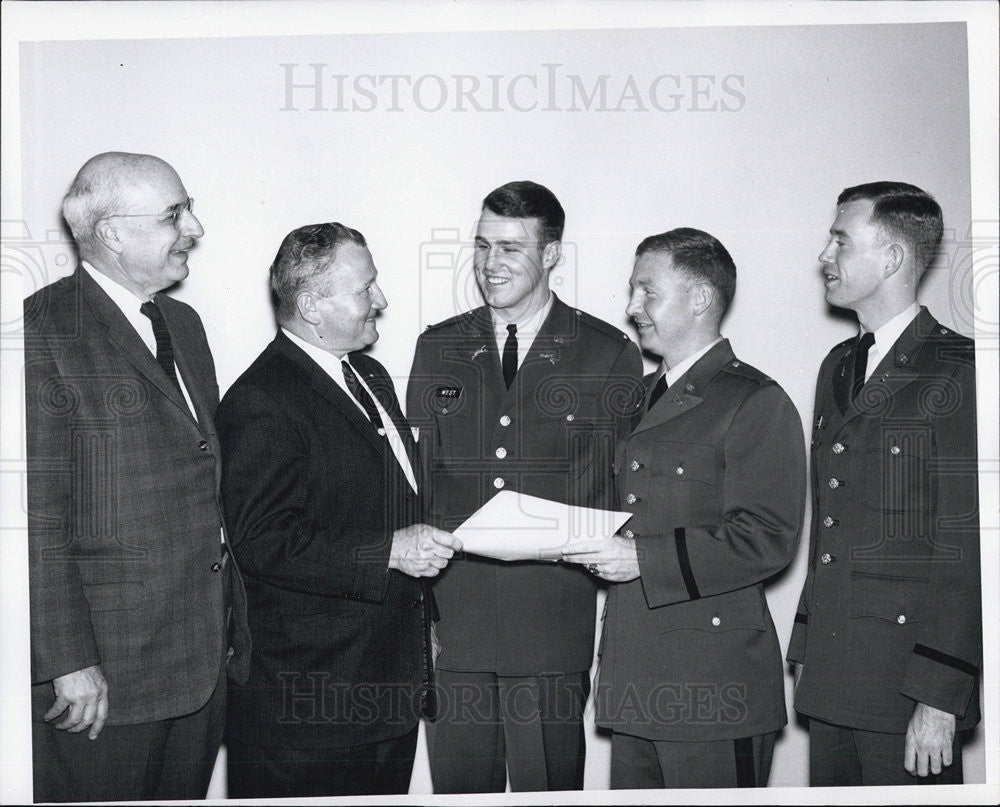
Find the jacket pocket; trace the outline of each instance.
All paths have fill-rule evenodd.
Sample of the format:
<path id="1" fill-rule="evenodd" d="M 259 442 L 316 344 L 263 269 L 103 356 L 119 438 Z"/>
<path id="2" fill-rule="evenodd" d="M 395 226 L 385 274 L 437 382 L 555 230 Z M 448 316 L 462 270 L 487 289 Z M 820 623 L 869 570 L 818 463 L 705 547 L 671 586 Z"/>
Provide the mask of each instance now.
<path id="1" fill-rule="evenodd" d="M 691 482 L 712 485 L 717 483 L 720 467 L 718 448 L 712 445 L 688 442 L 681 442 L 670 440 L 661 440 L 656 443 L 654 465 L 650 472 L 652 476 L 665 476 L 679 483 Z"/>

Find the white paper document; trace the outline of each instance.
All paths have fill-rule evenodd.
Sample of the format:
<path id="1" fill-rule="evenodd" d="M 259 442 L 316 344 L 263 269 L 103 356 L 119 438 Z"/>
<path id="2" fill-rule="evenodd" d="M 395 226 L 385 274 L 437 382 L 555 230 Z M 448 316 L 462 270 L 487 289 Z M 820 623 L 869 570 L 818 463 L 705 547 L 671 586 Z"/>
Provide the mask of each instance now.
<path id="1" fill-rule="evenodd" d="M 453 533 L 463 541 L 463 551 L 505 561 L 532 560 L 560 560 L 563 547 L 573 542 L 611 536 L 631 517 L 631 513 L 602 510 L 568 505 L 529 495 L 510 491 L 501 491 L 486 503 Z"/>

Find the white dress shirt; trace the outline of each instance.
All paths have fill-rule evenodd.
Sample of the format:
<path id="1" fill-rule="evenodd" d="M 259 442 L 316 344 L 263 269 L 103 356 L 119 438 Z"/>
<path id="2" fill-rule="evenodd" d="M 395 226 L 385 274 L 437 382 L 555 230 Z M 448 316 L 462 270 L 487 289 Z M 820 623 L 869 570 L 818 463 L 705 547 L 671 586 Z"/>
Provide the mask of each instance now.
<path id="1" fill-rule="evenodd" d="M 677 364 L 672 368 L 667 368 L 666 364 L 661 362 L 660 369 L 654 382 L 657 383 L 661 375 L 666 375 L 666 381 L 669 388 L 680 378 L 701 358 L 713 347 L 721 341 L 723 337 L 721 335 L 712 342 L 696 352 L 692 354 Z"/>
<path id="2" fill-rule="evenodd" d="M 153 298 L 142 298 L 96 269 L 86 261 L 81 261 L 83 268 L 111 299 L 136 331 L 155 359 L 157 351 L 152 321 L 140 311 L 141 305 Z M 179 369 L 174 361 L 175 373 L 184 399 L 192 416 L 196 419 L 195 410 Z"/>
<path id="3" fill-rule="evenodd" d="M 519 369 L 552 307 L 554 298 L 550 291 L 546 304 L 536 313 L 520 322 L 512 323 L 517 325 L 516 336 L 518 344 L 517 358 Z M 491 314 L 499 353 L 502 357 L 508 334 L 507 327 L 510 323 L 497 314 L 495 310 L 491 309 Z"/>
<path id="4" fill-rule="evenodd" d="M 356 406 L 366 420 L 370 420 L 364 408 L 347 387 L 341 363 L 347 363 L 352 369 L 359 382 L 372 398 L 383 425 L 383 430 L 395 457 L 412 489 L 417 493 L 418 489 L 414 472 L 406 452 L 403 440 L 390 416 L 385 410 L 378 398 L 367 385 L 361 372 L 350 363 L 347 356 L 339 357 L 302 339 L 286 329 L 281 328 L 282 332 L 296 345 L 318 364 Z"/>
<path id="5" fill-rule="evenodd" d="M 865 378 L 866 382 L 868 381 L 882 359 L 888 355 L 897 340 L 919 313 L 921 307 L 915 302 L 874 331 L 875 342 L 869 350 Z"/>

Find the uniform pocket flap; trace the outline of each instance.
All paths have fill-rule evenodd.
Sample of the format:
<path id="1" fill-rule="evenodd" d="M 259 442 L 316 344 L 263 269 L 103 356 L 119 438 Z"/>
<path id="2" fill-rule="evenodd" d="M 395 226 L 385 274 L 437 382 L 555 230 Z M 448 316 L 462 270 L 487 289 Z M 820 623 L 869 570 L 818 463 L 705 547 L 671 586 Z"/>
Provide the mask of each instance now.
<path id="1" fill-rule="evenodd" d="M 658 476 L 665 475 L 674 478 L 677 482 L 692 481 L 715 485 L 719 472 L 718 447 L 711 445 L 696 443 L 661 440 L 656 443 L 656 463 L 651 475 Z"/>
<path id="2" fill-rule="evenodd" d="M 766 631 L 765 600 L 756 586 L 729 593 L 667 606 L 655 610 L 659 611 L 662 619 L 659 632 L 664 633 L 681 629 L 715 632 L 742 630 Z"/>
<path id="3" fill-rule="evenodd" d="M 901 625 L 920 620 L 918 608 L 926 593 L 927 580 L 863 575 L 852 576 L 851 587 L 850 618 L 878 618 L 893 622 Z"/>

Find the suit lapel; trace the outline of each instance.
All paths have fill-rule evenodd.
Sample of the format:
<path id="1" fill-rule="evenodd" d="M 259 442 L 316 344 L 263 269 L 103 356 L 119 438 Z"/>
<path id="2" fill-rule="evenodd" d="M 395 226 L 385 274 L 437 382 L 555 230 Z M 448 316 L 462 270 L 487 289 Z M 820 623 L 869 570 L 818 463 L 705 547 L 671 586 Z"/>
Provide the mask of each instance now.
<path id="1" fill-rule="evenodd" d="M 472 342 L 476 344 L 469 358 L 475 363 L 485 364 L 482 374 L 486 385 L 494 395 L 503 398 L 508 392 L 503 376 L 501 361 L 489 306 L 483 306 L 473 312 L 472 322 L 473 326 Z"/>
<path id="2" fill-rule="evenodd" d="M 178 389 L 166 375 L 139 335 L 118 307 L 81 267 L 76 271 L 82 288 L 82 297 L 94 315 L 106 328 L 105 338 L 112 348 L 132 364 L 134 368 L 180 409 L 189 418 L 194 419 L 189 407 Z"/>
<path id="3" fill-rule="evenodd" d="M 215 380 L 207 381 L 197 364 L 197 357 L 203 348 L 194 337 L 194 333 L 187 329 L 179 327 L 178 323 L 172 319 L 171 299 L 158 296 L 157 302 L 169 330 L 174 351 L 174 357 L 176 365 L 195 410 L 194 414 L 199 425 L 205 431 L 209 430 L 208 426 L 214 419 L 214 407 L 206 397 L 208 384 Z"/>
<path id="4" fill-rule="evenodd" d="M 564 373 L 566 367 L 571 366 L 577 351 L 577 342 L 578 326 L 570 308 L 553 295 L 554 299 L 551 310 L 538 331 L 527 354 L 518 371 L 514 386 L 520 395 L 535 389 L 555 372 Z"/>
<path id="5" fill-rule="evenodd" d="M 414 474 L 418 473 L 417 447 L 411 430 L 403 414 L 390 377 L 383 373 L 375 372 L 381 366 L 364 353 L 352 353 L 350 357 L 351 363 L 363 374 L 365 382 L 375 395 L 379 402 L 390 417 L 400 438 Z"/>
<path id="6" fill-rule="evenodd" d="M 643 413 L 639 422 L 633 429 L 634 434 L 662 425 L 698 407 L 704 401 L 700 393 L 708 382 L 724 367 L 735 359 L 730 343 L 725 338 L 698 360 L 683 376 L 675 381 L 649 411 L 644 411 L 650 395 L 655 373 L 646 377 L 646 392 L 643 405 Z"/>

